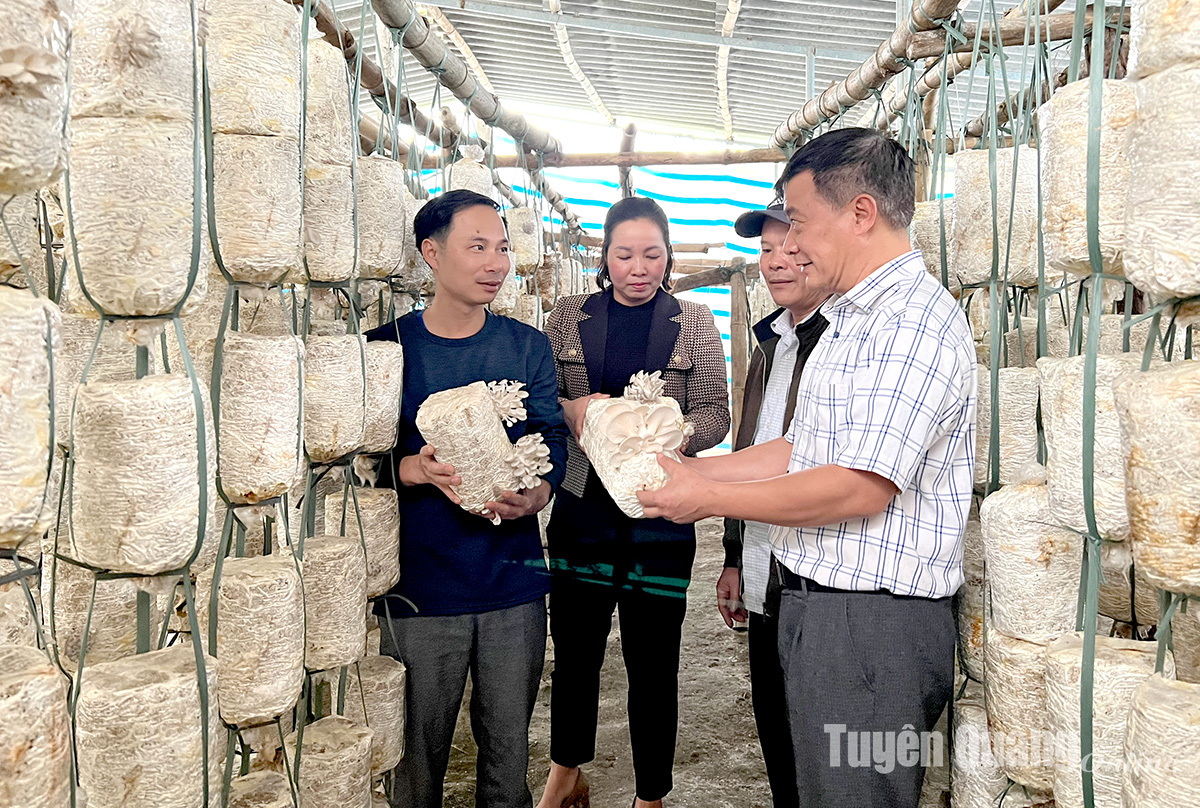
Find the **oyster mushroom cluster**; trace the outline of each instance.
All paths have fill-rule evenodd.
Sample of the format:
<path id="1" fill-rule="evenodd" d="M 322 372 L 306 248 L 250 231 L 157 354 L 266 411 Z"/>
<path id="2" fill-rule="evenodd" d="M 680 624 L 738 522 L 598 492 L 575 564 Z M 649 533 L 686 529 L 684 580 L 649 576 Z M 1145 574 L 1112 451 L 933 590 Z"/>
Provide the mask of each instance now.
<path id="1" fill-rule="evenodd" d="M 579 443 L 595 468 L 600 479 L 623 513 L 633 518 L 642 518 L 644 514 L 636 495 L 638 490 L 654 490 L 665 484 L 667 476 L 656 460 L 659 453 L 672 453 L 682 449 L 694 428 L 685 419 L 674 398 L 663 395 L 664 385 L 659 372 L 651 374 L 640 372 L 632 377 L 622 397 L 597 400 L 589 403 Z"/>
<path id="2" fill-rule="evenodd" d="M 451 464 L 464 482 L 453 488 L 465 510 L 489 517 L 493 523 L 500 524 L 500 518 L 486 509 L 486 503 L 497 500 L 503 492 L 532 488 L 539 484 L 541 476 L 550 472 L 549 450 L 539 433 L 524 435 L 513 444 L 504 428 L 526 419 L 524 400 L 529 396 L 522 383 L 503 380 L 489 383 L 481 381 L 432 394 L 420 405 L 415 423 L 427 443 L 434 446 L 437 460 Z"/>

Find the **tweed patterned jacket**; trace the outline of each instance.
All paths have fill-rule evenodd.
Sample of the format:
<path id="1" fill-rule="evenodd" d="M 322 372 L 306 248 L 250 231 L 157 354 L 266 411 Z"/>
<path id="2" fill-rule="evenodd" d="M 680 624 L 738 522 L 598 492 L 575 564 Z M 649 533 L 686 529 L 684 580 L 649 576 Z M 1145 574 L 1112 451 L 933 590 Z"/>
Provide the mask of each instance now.
<path id="1" fill-rule="evenodd" d="M 656 300 L 646 352 L 648 371 L 661 370 L 666 394 L 676 399 L 687 421 L 695 427 L 684 451 L 688 456 L 717 445 L 727 433 L 731 423 L 725 354 L 711 311 L 707 307 L 660 292 Z M 550 339 L 555 361 L 560 397 L 567 401 L 592 394 L 600 388 L 607 340 L 607 311 L 612 289 L 597 293 L 562 298 L 549 316 L 544 329 Z M 563 488 L 577 496 L 583 496 L 589 463 L 573 436 L 569 436 L 567 470 Z"/>

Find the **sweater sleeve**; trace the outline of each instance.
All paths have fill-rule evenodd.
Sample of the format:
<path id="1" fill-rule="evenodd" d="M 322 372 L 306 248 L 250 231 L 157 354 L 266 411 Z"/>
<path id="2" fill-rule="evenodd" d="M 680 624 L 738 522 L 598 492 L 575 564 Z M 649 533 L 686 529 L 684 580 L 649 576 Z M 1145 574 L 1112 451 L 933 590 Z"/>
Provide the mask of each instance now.
<path id="1" fill-rule="evenodd" d="M 554 468 L 544 477 L 555 491 L 565 477 L 566 470 L 568 429 L 559 399 L 557 375 L 550 342 L 544 334 L 538 334 L 532 347 L 536 356 L 531 357 L 530 364 L 532 375 L 527 386 L 529 395 L 525 403 L 527 414 L 527 433 L 541 433 L 546 446 L 550 449 L 549 459 Z"/>
<path id="2" fill-rule="evenodd" d="M 694 364 L 687 378 L 687 411 L 684 418 L 694 426 L 694 432 L 687 444 L 685 454 L 692 455 L 717 445 L 729 430 L 731 422 L 726 366 L 723 347 L 711 311 L 703 309 L 700 315 L 696 339 Z"/>

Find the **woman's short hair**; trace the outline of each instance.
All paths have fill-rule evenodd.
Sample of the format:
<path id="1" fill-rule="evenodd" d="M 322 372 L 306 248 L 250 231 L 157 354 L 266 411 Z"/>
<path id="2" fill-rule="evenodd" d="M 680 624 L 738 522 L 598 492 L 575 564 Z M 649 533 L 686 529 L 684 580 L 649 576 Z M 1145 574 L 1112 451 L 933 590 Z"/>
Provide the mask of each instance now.
<path id="1" fill-rule="evenodd" d="M 597 274 L 597 284 L 602 291 L 612 285 L 607 263 L 607 255 L 615 228 L 624 222 L 643 219 L 653 222 L 661 231 L 666 248 L 667 262 L 662 284 L 664 291 L 670 291 L 670 279 L 674 264 L 674 259 L 670 240 L 668 220 L 664 211 L 654 200 L 641 197 L 629 197 L 621 200 L 610 207 L 604 222 L 602 246 Z"/>

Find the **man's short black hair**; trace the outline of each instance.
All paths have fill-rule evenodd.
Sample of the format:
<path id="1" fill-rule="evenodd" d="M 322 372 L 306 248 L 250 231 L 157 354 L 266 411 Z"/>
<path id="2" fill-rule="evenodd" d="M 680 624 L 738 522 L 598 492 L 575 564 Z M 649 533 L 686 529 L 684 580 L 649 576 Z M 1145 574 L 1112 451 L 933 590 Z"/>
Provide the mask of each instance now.
<path id="1" fill-rule="evenodd" d="M 915 164 L 902 146 L 879 130 L 863 128 L 844 128 L 829 132 L 807 143 L 792 155 L 775 187 L 776 193 L 782 198 L 786 184 L 795 177 L 807 171 L 812 173 L 815 188 L 832 206 L 843 207 L 860 194 L 867 194 L 874 198 L 880 218 L 896 229 L 906 229 L 912 220 L 915 204 Z"/>
<path id="2" fill-rule="evenodd" d="M 474 191 L 461 189 L 450 191 L 429 200 L 417 214 L 414 220 L 414 231 L 418 251 L 426 239 L 432 239 L 444 244 L 444 239 L 450 227 L 455 214 L 465 209 L 476 206 L 484 206 L 499 211 L 500 207 L 495 201 Z"/>

